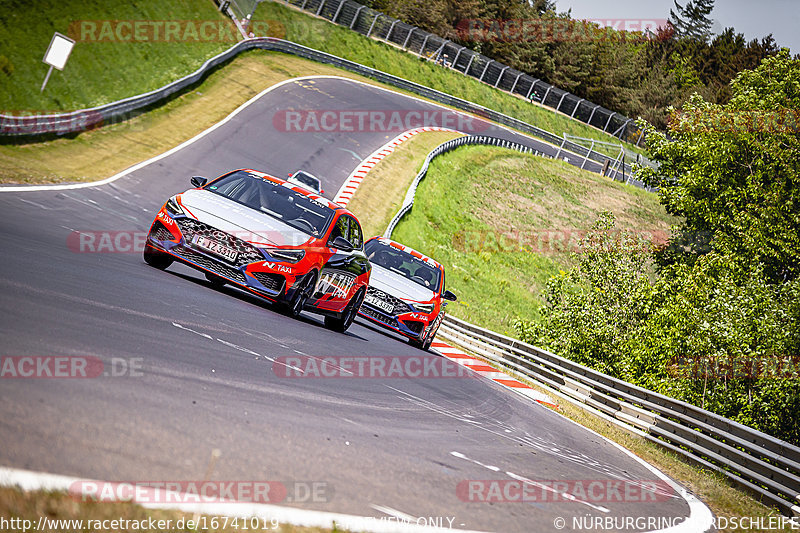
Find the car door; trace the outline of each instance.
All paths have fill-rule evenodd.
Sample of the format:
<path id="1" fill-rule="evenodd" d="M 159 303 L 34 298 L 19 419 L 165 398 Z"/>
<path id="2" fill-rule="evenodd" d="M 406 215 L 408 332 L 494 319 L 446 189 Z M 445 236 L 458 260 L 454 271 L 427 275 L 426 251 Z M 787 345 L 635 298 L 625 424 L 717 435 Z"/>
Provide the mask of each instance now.
<path id="1" fill-rule="evenodd" d="M 363 251 L 363 238 L 360 226 L 357 220 L 348 214 L 341 214 L 334 223 L 327 244 L 333 254 L 322 269 L 318 291 L 326 293 L 326 309 L 341 310 L 350 300 L 357 290 L 356 283 L 357 278 L 370 270 L 370 265 Z M 347 250 L 336 248 L 333 244 L 335 237 L 342 237 L 346 239 L 354 246 L 353 250 Z"/>

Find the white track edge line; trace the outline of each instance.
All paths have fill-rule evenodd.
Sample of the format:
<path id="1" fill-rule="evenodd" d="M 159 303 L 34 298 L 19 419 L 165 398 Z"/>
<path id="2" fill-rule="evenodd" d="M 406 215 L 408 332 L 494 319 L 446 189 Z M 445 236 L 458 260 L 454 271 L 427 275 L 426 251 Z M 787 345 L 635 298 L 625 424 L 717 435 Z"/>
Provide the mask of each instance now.
<path id="1" fill-rule="evenodd" d="M 163 509 L 210 515 L 245 518 L 256 517 L 301 526 L 311 527 L 332 528 L 335 522 L 337 528 L 352 531 L 367 531 L 377 533 L 439 533 L 445 531 L 463 533 L 480 533 L 475 531 L 434 527 L 401 521 L 323 511 L 293 508 L 270 504 L 227 502 L 205 503 L 168 503 L 146 503 L 136 504 L 149 509 Z M 54 474 L 4 467 L 0 467 L 0 486 L 17 487 L 24 491 L 33 491 L 37 490 L 70 492 L 70 487 L 75 483 L 95 481 Z"/>

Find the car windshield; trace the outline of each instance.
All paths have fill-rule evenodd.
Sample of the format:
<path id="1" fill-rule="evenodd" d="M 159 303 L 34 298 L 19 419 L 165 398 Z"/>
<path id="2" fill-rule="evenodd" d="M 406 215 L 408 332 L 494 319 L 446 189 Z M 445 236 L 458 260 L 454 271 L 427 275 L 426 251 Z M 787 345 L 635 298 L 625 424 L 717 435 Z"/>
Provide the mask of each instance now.
<path id="1" fill-rule="evenodd" d="M 334 210 L 322 203 L 258 175 L 243 171 L 237 171 L 208 184 L 205 189 L 273 217 L 302 232 L 318 237 L 324 235 L 334 215 Z"/>
<path id="2" fill-rule="evenodd" d="M 382 242 L 377 239 L 368 241 L 365 245 L 365 252 L 370 262 L 396 273 L 428 289 L 439 292 L 441 283 L 441 270 L 416 257 L 408 253 Z"/>
<path id="3" fill-rule="evenodd" d="M 301 171 L 295 174 L 292 178 L 299 182 L 315 190 L 319 190 L 319 180 L 312 176 Z"/>

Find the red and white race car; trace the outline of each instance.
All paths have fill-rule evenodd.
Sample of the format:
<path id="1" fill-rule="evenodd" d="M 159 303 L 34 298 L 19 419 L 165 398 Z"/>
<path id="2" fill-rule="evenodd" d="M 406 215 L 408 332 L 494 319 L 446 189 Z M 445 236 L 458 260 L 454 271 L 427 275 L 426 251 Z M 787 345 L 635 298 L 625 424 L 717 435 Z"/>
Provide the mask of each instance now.
<path id="1" fill-rule="evenodd" d="M 213 284 L 230 283 L 268 300 L 281 303 L 295 317 L 304 309 L 325 315 L 325 324 L 332 329 L 345 331 L 353 321 L 367 291 L 371 268 L 364 252 L 361 227 L 356 217 L 343 207 L 284 180 L 250 169 L 231 171 L 209 182 L 204 178 L 192 177 L 194 188 L 169 198 L 153 221 L 145 244 L 144 259 L 149 265 L 163 269 L 178 261 L 203 272 Z"/>
<path id="2" fill-rule="evenodd" d="M 366 295 L 358 315 L 407 337 L 412 344 L 425 350 L 429 348 L 445 315 L 444 308 L 449 301 L 456 301 L 456 296 L 445 288 L 445 270 L 439 263 L 404 245 L 383 237 L 374 237 L 365 243 L 364 250 L 373 267 Z"/>

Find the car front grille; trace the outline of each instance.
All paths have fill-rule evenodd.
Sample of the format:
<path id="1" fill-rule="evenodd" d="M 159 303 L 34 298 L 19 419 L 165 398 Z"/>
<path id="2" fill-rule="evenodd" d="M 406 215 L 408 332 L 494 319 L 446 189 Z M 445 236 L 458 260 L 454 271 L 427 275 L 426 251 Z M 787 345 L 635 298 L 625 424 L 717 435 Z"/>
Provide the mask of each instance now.
<path id="1" fill-rule="evenodd" d="M 424 326 L 423 322 L 417 321 L 405 321 L 404 319 L 403 324 L 416 335 L 419 335 L 422 331 Z"/>
<path id="2" fill-rule="evenodd" d="M 165 241 L 174 239 L 174 237 L 170 231 L 159 221 L 156 221 L 153 225 L 150 234 L 153 238 L 159 241 Z"/>
<path id="3" fill-rule="evenodd" d="M 393 314 L 397 315 L 405 313 L 411 312 L 410 307 L 404 302 L 402 300 L 370 286 L 367 291 L 367 295 L 373 296 L 392 305 L 393 309 Z"/>
<path id="4" fill-rule="evenodd" d="M 282 275 L 262 272 L 251 272 L 251 275 L 267 289 L 274 292 L 280 292 L 283 288 L 286 279 Z"/>
<path id="5" fill-rule="evenodd" d="M 178 218 L 176 221 L 187 242 L 191 242 L 195 235 L 200 235 L 220 242 L 237 251 L 237 255 L 236 266 L 242 266 L 253 262 L 262 261 L 265 259 L 264 255 L 255 247 L 247 242 L 232 235 L 202 222 L 189 218 Z"/>
<path id="6" fill-rule="evenodd" d="M 379 321 L 390 325 L 394 327 L 398 327 L 398 323 L 395 319 L 391 317 L 387 317 L 368 305 L 362 304 L 359 311 L 363 314 L 369 317 Z"/>
<path id="7" fill-rule="evenodd" d="M 183 246 L 175 246 L 171 251 L 184 258 L 226 278 L 245 284 L 245 277 L 241 272 L 226 265 L 216 260 L 196 252 Z"/>

